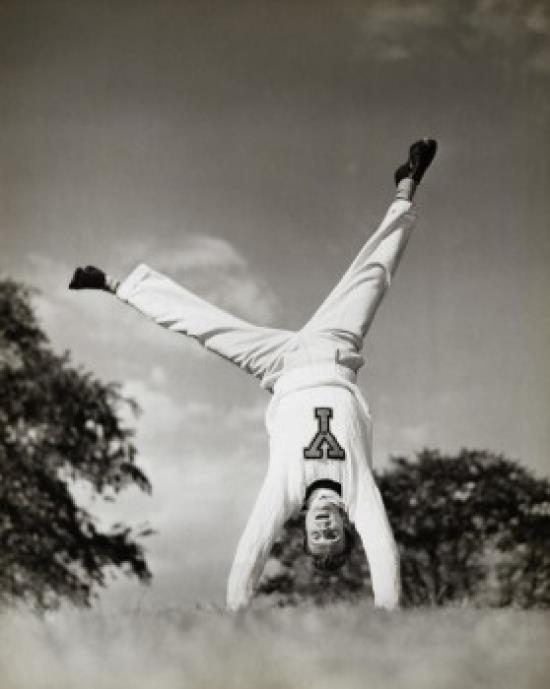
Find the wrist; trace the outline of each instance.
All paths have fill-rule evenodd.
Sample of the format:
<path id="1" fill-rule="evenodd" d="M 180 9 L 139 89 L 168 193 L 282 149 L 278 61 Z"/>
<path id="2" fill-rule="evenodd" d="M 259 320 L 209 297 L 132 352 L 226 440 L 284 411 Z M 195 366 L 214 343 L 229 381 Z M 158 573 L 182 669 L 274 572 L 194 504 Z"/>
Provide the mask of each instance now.
<path id="1" fill-rule="evenodd" d="M 105 277 L 105 290 L 115 295 L 117 291 L 121 281 L 111 276 L 106 274 Z"/>

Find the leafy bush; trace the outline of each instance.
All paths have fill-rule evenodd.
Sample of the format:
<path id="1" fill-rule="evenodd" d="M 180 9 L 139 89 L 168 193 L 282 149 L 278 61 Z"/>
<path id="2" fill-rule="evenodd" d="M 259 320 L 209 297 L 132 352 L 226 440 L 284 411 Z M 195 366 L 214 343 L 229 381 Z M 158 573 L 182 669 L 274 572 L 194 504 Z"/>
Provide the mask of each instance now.
<path id="1" fill-rule="evenodd" d="M 537 479 L 517 463 L 489 452 L 463 450 L 456 456 L 445 456 L 434 450 L 423 450 L 414 461 L 404 458 L 393 459 L 391 469 L 377 478 L 400 551 L 404 605 L 441 605 L 466 601 L 493 606 L 548 607 L 550 603 L 550 481 Z M 368 596 L 370 581 L 367 562 L 358 539 L 350 560 L 339 573 L 330 575 L 314 570 L 302 548 L 303 537 L 300 520 L 287 522 L 284 533 L 274 546 L 270 565 L 259 590 L 260 595 L 275 594 L 281 604 L 311 599 L 320 604 L 337 599 L 353 599 Z"/>

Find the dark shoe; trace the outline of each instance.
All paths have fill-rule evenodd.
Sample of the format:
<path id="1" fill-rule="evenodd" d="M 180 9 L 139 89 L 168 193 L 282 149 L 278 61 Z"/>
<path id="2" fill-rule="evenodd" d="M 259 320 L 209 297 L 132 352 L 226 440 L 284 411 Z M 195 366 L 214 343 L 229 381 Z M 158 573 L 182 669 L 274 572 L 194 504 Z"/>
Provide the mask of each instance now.
<path id="1" fill-rule="evenodd" d="M 107 289 L 105 272 L 93 266 L 86 266 L 85 268 L 77 267 L 69 285 L 69 289 Z"/>
<path id="2" fill-rule="evenodd" d="M 426 138 L 413 143 L 410 148 L 408 161 L 399 167 L 395 173 L 395 181 L 397 186 L 402 179 L 407 177 L 413 179 L 416 184 L 419 184 L 425 172 L 431 163 L 435 155 L 437 148 L 437 143 L 435 140 Z"/>

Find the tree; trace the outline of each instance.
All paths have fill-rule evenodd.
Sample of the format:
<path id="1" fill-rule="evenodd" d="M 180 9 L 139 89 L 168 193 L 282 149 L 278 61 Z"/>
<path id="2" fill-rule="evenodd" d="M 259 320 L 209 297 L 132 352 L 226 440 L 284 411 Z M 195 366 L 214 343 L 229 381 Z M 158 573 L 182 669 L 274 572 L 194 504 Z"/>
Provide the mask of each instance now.
<path id="1" fill-rule="evenodd" d="M 403 458 L 395 460 L 394 471 L 381 478 L 381 488 L 402 554 L 404 593 L 407 602 L 442 604 L 450 601 L 474 599 L 497 605 L 516 603 L 525 607 L 550 604 L 550 486 L 548 480 L 534 478 L 523 466 L 492 453 L 463 450 L 458 456 L 447 458 L 435 451 L 420 452 L 417 462 L 409 462 Z M 510 587 L 513 572 L 517 578 Z"/>
<path id="2" fill-rule="evenodd" d="M 514 604 L 524 607 L 550 607 L 550 481 L 537 479 L 517 463 L 490 452 L 462 450 L 457 456 L 446 457 L 434 450 L 425 450 L 413 461 L 402 458 L 394 458 L 391 470 L 377 478 L 400 551 L 404 603 L 410 605 L 471 601 L 496 606 Z M 369 579 L 368 567 L 360 544 L 356 544 L 349 561 L 338 575 L 321 574 L 312 569 L 302 551 L 302 537 L 299 520 L 288 523 L 284 535 L 275 545 L 272 555 L 280 567 L 265 578 L 260 590 L 262 594 L 277 593 L 286 603 L 308 598 L 321 603 L 337 598 L 350 598 L 367 595 Z"/>
<path id="3" fill-rule="evenodd" d="M 89 605 L 98 587 L 104 585 L 106 571 L 113 567 L 146 583 L 151 577 L 142 549 L 135 537 L 151 532 L 147 528 L 136 534 L 124 524 L 117 524 L 108 532 L 101 531 L 92 515 L 76 503 L 70 488 L 76 480 L 85 481 L 95 493 L 112 500 L 114 494 L 132 484 L 150 492 L 149 480 L 135 464 L 136 449 L 132 442 L 133 432 L 124 426 L 118 415 L 121 405 L 129 405 L 137 411 L 134 403 L 122 397 L 116 384 L 103 384 L 91 373 L 71 365 L 69 354 L 55 355 L 32 310 L 29 289 L 10 279 L 0 280 L 0 605 L 22 600 L 40 609 L 55 608 L 63 598 L 80 605 Z"/>

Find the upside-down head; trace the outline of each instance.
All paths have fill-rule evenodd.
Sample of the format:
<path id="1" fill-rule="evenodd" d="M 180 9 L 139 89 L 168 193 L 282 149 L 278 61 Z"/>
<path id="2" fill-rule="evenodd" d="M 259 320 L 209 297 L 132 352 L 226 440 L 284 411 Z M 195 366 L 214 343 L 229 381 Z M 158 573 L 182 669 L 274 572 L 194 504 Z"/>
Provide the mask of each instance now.
<path id="1" fill-rule="evenodd" d="M 321 489 L 314 492 L 309 501 L 305 517 L 305 539 L 304 546 L 305 550 L 311 557 L 316 568 L 323 571 L 335 571 L 342 567 L 349 557 L 354 541 L 353 531 L 340 498 L 334 491 Z"/>

